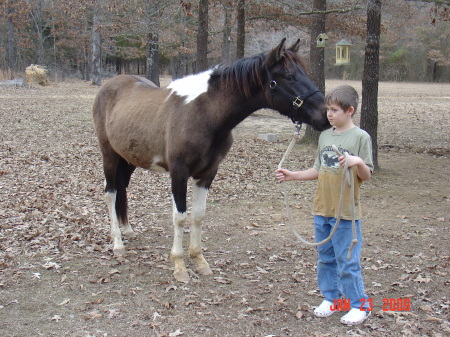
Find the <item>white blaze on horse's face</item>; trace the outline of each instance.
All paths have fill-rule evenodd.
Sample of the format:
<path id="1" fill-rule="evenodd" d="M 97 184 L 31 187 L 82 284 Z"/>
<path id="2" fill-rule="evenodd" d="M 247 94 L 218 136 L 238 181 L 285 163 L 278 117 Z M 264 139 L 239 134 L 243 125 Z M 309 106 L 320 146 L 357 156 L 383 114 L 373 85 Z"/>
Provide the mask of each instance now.
<path id="1" fill-rule="evenodd" d="M 188 76 L 184 78 L 178 79 L 170 83 L 167 88 L 172 90 L 170 94 L 175 94 L 181 97 L 185 96 L 185 104 L 187 104 L 196 98 L 203 93 L 207 91 L 208 87 L 208 81 L 213 70 L 213 68 L 204 72 L 197 74 Z"/>

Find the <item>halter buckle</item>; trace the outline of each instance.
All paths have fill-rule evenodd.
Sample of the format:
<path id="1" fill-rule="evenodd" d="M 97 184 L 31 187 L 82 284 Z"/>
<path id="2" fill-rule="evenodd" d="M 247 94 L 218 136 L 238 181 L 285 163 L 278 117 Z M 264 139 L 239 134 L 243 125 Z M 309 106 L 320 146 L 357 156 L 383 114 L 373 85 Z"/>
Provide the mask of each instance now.
<path id="1" fill-rule="evenodd" d="M 270 89 L 275 89 L 277 86 L 277 82 L 273 80 L 271 80 L 269 85 Z"/>
<path id="2" fill-rule="evenodd" d="M 294 98 L 293 102 L 293 106 L 297 108 L 297 109 L 301 107 L 303 103 L 303 100 L 298 96 Z"/>

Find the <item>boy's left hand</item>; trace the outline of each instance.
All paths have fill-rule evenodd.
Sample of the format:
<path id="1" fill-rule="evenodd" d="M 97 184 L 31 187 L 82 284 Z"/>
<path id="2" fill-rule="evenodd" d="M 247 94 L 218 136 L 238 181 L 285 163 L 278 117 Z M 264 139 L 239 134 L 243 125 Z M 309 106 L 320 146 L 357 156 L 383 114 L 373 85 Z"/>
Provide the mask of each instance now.
<path id="1" fill-rule="evenodd" d="M 348 167 L 351 167 L 356 166 L 362 163 L 363 162 L 361 158 L 357 156 L 348 155 Z M 346 166 L 345 165 L 346 160 L 346 156 L 344 155 L 345 156 L 340 156 L 338 159 L 341 166 L 342 167 Z"/>

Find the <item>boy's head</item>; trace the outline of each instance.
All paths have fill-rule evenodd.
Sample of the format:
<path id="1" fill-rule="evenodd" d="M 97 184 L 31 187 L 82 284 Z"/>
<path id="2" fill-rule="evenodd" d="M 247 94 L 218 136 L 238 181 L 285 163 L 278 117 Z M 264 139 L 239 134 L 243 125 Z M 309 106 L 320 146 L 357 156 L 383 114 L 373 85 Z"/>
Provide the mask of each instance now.
<path id="1" fill-rule="evenodd" d="M 352 106 L 354 110 L 352 116 L 356 113 L 358 107 L 359 97 L 358 93 L 352 86 L 346 85 L 342 85 L 335 88 L 328 92 L 325 98 L 326 105 L 330 105 L 334 104 L 340 106 L 346 113 Z"/>

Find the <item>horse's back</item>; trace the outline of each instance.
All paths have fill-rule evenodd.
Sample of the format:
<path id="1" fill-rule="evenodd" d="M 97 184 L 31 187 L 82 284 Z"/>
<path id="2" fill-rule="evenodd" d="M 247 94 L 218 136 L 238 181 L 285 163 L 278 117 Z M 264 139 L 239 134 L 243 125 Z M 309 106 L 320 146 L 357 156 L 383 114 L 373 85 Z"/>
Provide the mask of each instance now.
<path id="1" fill-rule="evenodd" d="M 161 106 L 167 96 L 167 90 L 161 89 L 148 79 L 142 77 L 130 75 L 119 75 L 105 82 L 96 96 L 93 109 L 94 121 L 96 125 L 109 122 L 111 118 L 121 118 L 125 115 L 142 114 L 144 110 L 146 114 L 150 114 Z"/>
<path id="2" fill-rule="evenodd" d="M 167 95 L 167 90 L 161 89 L 152 82 L 142 77 L 127 75 L 119 75 L 106 82 L 99 91 L 94 102 L 93 115 L 95 128 L 101 144 L 113 149 L 119 155 L 136 166 L 147 168 L 151 165 L 154 156 L 162 157 L 164 149 L 163 139 L 161 135 L 162 127 L 161 122 L 162 106 Z"/>

